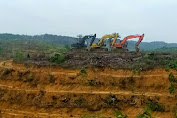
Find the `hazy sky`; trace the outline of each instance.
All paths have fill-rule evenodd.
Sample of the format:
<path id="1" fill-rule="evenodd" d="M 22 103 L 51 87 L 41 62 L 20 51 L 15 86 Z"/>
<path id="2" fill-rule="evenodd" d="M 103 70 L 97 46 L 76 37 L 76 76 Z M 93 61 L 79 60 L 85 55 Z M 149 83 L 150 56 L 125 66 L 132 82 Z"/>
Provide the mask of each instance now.
<path id="1" fill-rule="evenodd" d="M 97 37 L 101 37 L 106 34 L 116 33 L 114 32 L 120 33 L 122 38 L 127 35 L 140 34 L 145 33 L 145 37 L 144 41 L 154 41 L 177 42 L 176 34 L 177 32 L 177 0 L 0 0 L 0 33 L 4 33 L 27 34 L 32 35 L 48 33 L 51 34 L 74 36 L 80 34 L 84 35 L 97 33 Z"/>

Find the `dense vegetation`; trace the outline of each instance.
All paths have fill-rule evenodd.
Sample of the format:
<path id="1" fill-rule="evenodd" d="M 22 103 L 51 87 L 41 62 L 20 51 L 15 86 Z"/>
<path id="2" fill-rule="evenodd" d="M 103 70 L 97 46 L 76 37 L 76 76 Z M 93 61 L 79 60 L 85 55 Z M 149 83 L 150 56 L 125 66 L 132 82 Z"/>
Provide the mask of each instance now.
<path id="1" fill-rule="evenodd" d="M 65 36 L 51 35 L 53 34 L 36 35 L 32 36 L 26 35 L 19 35 L 9 34 L 5 33 L 7 34 L 0 34 L 0 40 L 10 40 L 8 41 L 17 40 L 31 40 L 40 41 L 44 43 L 48 43 L 58 45 L 71 45 L 71 44 L 76 42 L 79 40 L 73 37 Z M 171 50 L 176 51 L 177 49 L 177 48 L 173 48 L 173 47 L 177 47 L 177 43 L 168 43 L 162 42 L 158 41 L 160 42 L 149 42 L 151 43 L 146 42 L 142 42 L 140 45 L 140 49 L 144 51 L 150 51 L 154 50 L 158 51 L 171 52 Z M 130 51 L 134 51 L 135 49 L 135 45 L 137 41 L 135 41 L 129 40 L 128 43 L 128 48 Z M 96 42 L 98 42 L 98 39 L 96 39 Z"/>
<path id="2" fill-rule="evenodd" d="M 58 61 L 62 61 L 63 60 L 62 58 L 64 57 L 59 57 L 57 60 L 55 55 L 55 58 L 53 55 L 60 53 L 62 53 L 68 50 L 69 48 L 68 46 L 64 45 L 57 45 L 52 43 L 48 43 L 44 41 L 40 40 L 31 39 L 30 35 L 28 40 L 28 36 L 9 35 L 9 37 L 5 35 L 5 37 L 4 38 L 1 34 L 0 39 L 0 59 L 12 59 L 20 61 L 24 60 L 28 58 L 29 59 L 39 59 L 37 60 L 44 58 L 44 57 L 48 57 L 53 56 L 50 60 L 59 63 Z"/>
<path id="3" fill-rule="evenodd" d="M 0 40 L 12 40 L 10 41 L 15 40 L 20 40 L 18 39 L 23 40 L 30 40 L 41 41 L 47 43 L 58 45 L 69 45 L 75 42 L 77 41 L 73 39 L 75 39 L 75 38 L 67 36 L 59 36 L 50 34 L 38 35 L 31 36 L 27 35 L 20 35 L 16 34 L 18 35 L 10 34 L 0 34 Z"/>
<path id="4" fill-rule="evenodd" d="M 155 49 L 156 52 L 169 52 L 173 53 L 177 52 L 177 47 L 161 47 L 163 48 Z"/>
<path id="5" fill-rule="evenodd" d="M 163 51 L 164 52 L 171 52 L 171 48 L 172 50 L 174 46 L 177 50 L 177 43 L 167 43 L 159 41 L 154 41 L 156 42 L 141 42 L 139 46 L 142 51 L 155 51 L 153 50 L 157 51 L 161 51 L 161 47 Z M 133 50 L 134 52 L 135 48 L 136 41 L 128 41 L 128 48 L 129 50 Z"/>

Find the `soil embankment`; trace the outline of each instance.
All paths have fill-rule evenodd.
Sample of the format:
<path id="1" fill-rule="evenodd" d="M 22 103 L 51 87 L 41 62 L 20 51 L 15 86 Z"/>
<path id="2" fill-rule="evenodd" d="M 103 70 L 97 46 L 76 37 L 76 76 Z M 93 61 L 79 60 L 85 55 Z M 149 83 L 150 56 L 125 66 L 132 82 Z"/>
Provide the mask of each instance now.
<path id="1" fill-rule="evenodd" d="M 152 116 L 154 116 L 157 118 L 171 118 L 175 117 L 174 109 L 177 107 L 177 93 L 169 94 L 169 89 L 170 85 L 169 78 L 169 74 L 172 73 L 176 74 L 177 72 L 173 70 L 169 70 L 168 72 L 161 68 L 157 68 L 152 70 L 146 71 L 138 71 L 118 69 L 118 70 L 107 68 L 96 68 L 92 67 L 85 69 L 72 69 L 56 67 L 50 67 L 26 66 L 23 64 L 17 64 L 12 61 L 5 61 L 0 63 L 0 116 L 5 117 L 26 117 L 24 116 L 33 117 L 80 117 L 85 114 L 96 115 L 100 114 L 101 116 L 108 117 L 115 117 L 114 109 L 118 109 L 130 117 L 134 118 L 143 111 L 147 103 L 152 102 L 152 101 L 157 103 L 163 105 L 163 111 L 156 111 L 152 112 Z"/>

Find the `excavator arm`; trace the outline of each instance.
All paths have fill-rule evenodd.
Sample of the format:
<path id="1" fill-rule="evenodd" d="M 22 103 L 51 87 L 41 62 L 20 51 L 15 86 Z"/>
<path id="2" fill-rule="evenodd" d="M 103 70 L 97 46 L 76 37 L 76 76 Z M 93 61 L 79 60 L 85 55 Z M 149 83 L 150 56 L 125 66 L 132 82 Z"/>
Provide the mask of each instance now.
<path id="1" fill-rule="evenodd" d="M 114 43 L 115 45 L 117 38 L 120 36 L 118 35 L 120 34 L 116 33 L 112 43 L 111 45 L 114 46 Z"/>
<path id="2" fill-rule="evenodd" d="M 142 35 L 131 35 L 124 38 L 121 42 L 122 43 L 116 43 L 115 42 L 114 47 L 119 48 L 124 48 L 126 44 L 127 40 L 134 38 L 139 38 L 138 42 L 136 44 L 136 48 L 135 46 L 137 53 L 139 50 L 139 48 L 138 47 L 142 40 L 143 40 L 144 36 L 144 34 Z"/>
<path id="3" fill-rule="evenodd" d="M 138 35 L 131 35 L 126 37 L 122 40 L 121 45 L 123 48 L 127 40 L 134 38 L 140 38 L 142 36 Z"/>
<path id="4" fill-rule="evenodd" d="M 138 47 L 142 40 L 143 40 L 144 36 L 144 35 L 145 34 L 141 35 L 137 43 L 136 44 L 136 51 L 138 52 L 139 51 L 139 47 Z"/>
<path id="5" fill-rule="evenodd" d="M 114 40 L 118 38 L 118 33 L 114 33 L 116 34 L 107 35 L 103 36 L 99 41 L 98 44 L 94 43 L 93 42 L 92 47 L 102 47 L 103 45 L 103 41 L 108 38 L 114 38 Z"/>

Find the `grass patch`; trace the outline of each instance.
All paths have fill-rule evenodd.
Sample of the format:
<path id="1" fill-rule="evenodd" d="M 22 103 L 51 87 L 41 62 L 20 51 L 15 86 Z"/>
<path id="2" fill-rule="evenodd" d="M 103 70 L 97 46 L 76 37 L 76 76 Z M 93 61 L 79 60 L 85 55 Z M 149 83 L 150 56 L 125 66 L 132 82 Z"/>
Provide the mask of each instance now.
<path id="1" fill-rule="evenodd" d="M 169 90 L 170 95 L 171 94 L 174 94 L 175 92 L 176 87 L 175 83 L 177 83 L 177 79 L 174 77 L 173 73 L 170 73 L 169 76 L 169 80 L 171 84 L 172 85 L 168 88 Z"/>
<path id="2" fill-rule="evenodd" d="M 76 75 L 78 76 L 83 75 L 87 75 L 87 70 L 84 68 L 80 70 L 80 72 Z"/>
<path id="3" fill-rule="evenodd" d="M 20 50 L 16 50 L 15 55 L 15 59 L 19 61 L 21 61 L 27 58 L 27 55 L 23 52 Z"/>
<path id="4" fill-rule="evenodd" d="M 31 82 L 29 83 L 33 82 L 34 78 L 32 77 L 27 77 L 26 80 L 26 82 Z"/>
<path id="5" fill-rule="evenodd" d="M 173 60 L 169 62 L 169 67 L 172 69 L 177 69 L 177 60 Z"/>
<path id="6" fill-rule="evenodd" d="M 175 92 L 175 85 L 171 83 L 171 86 L 169 88 L 169 92 L 170 94 L 174 94 Z"/>
<path id="7" fill-rule="evenodd" d="M 55 56 L 50 57 L 49 61 L 53 63 L 61 64 L 62 63 L 65 61 L 66 61 L 66 57 L 64 55 L 58 54 L 53 55 Z"/>
<path id="8" fill-rule="evenodd" d="M 118 118 L 126 118 L 129 117 L 125 114 L 124 114 L 120 111 L 116 109 L 115 112 L 115 117 Z"/>
<path id="9" fill-rule="evenodd" d="M 39 79 L 37 79 L 32 76 L 28 77 L 24 80 L 24 82 L 28 82 L 32 87 L 36 87 L 38 84 Z"/>
<path id="10" fill-rule="evenodd" d="M 149 100 L 147 103 L 147 105 L 152 111 L 156 111 L 165 112 L 165 106 L 164 105 L 153 100 Z"/>
<path id="11" fill-rule="evenodd" d="M 145 111 L 141 114 L 136 117 L 139 118 L 155 118 L 153 117 L 152 117 L 150 111 L 151 113 L 151 111 L 150 107 L 146 106 Z"/>
<path id="12" fill-rule="evenodd" d="M 169 81 L 172 82 L 177 82 L 176 78 L 174 77 L 173 73 L 170 73 L 168 79 L 169 77 Z"/>

